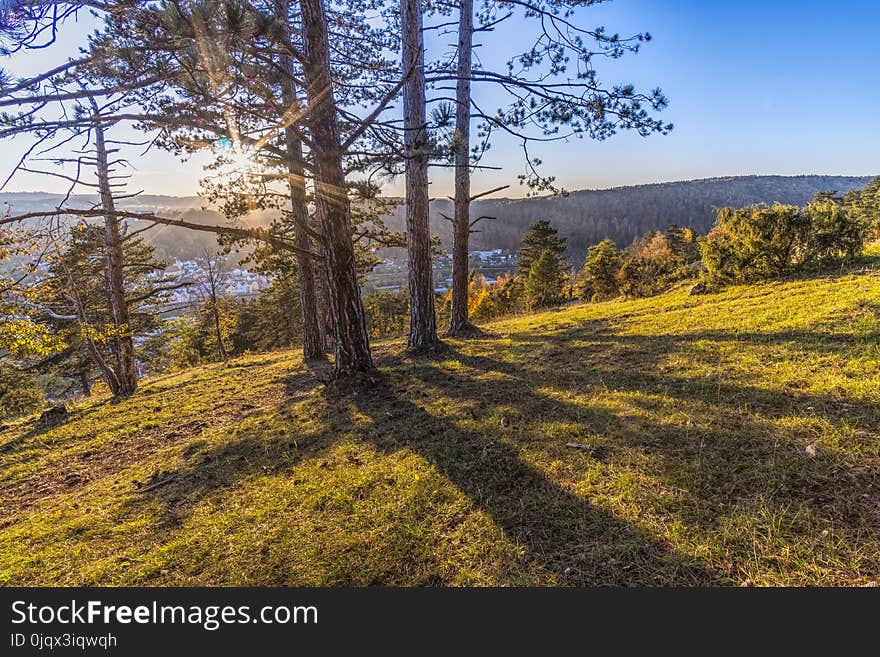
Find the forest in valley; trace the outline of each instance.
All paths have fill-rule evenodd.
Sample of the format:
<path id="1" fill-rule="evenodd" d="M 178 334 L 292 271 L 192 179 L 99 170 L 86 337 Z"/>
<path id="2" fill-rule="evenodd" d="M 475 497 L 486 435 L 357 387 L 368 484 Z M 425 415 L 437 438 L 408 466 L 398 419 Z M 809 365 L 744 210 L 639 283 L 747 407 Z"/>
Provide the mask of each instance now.
<path id="1" fill-rule="evenodd" d="M 880 177 L 747 175 L 599 189 L 565 190 L 534 150 L 540 143 L 573 147 L 622 135 L 660 141 L 674 132 L 663 89 L 605 79 L 603 63 L 651 57 L 649 32 L 620 34 L 587 21 L 592 3 L 558 0 L 160 0 L 65 2 L 11 0 L 0 15 L 0 142 L 9 145 L 0 195 L 0 584 L 245 585 L 575 585 L 862 584 L 880 581 L 877 523 L 880 368 Z M 181 171 L 204 161 L 198 196 L 147 194 L 131 181 L 159 152 L 176 157 Z M 480 57 L 483 38 L 515 21 L 525 35 L 496 57 Z M 521 159 L 504 169 L 492 157 L 492 147 L 505 139 Z M 401 284 L 376 283 L 381 267 L 399 272 Z M 441 175 L 450 179 L 450 194 L 433 192 Z M 37 179 L 54 191 L 20 191 Z M 489 171 L 510 183 L 485 184 Z M 66 543 L 52 541 L 57 523 Z"/>

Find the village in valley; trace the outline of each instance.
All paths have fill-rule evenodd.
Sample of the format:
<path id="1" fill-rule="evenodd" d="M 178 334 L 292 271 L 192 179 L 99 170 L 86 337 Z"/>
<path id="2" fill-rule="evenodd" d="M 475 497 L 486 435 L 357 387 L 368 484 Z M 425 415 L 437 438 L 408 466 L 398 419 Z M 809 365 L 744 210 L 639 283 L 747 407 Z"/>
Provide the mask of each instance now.
<path id="1" fill-rule="evenodd" d="M 185 314 L 204 300 L 205 296 L 204 288 L 210 276 L 203 259 L 176 260 L 164 269 L 164 277 L 174 283 L 162 311 L 163 317 L 171 318 Z M 219 295 L 226 298 L 244 300 L 253 299 L 271 286 L 273 278 L 270 274 L 251 272 L 231 256 L 224 261 L 224 265 L 216 275 Z M 404 255 L 389 254 L 381 258 L 381 262 L 368 274 L 364 289 L 366 293 L 377 291 L 402 292 L 406 287 L 407 261 Z M 488 285 L 495 285 L 499 276 L 515 272 L 517 255 L 499 248 L 488 250 L 470 251 L 469 256 L 471 270 Z M 450 255 L 442 254 L 434 257 L 433 268 L 436 294 L 446 294 L 452 287 L 452 260 Z"/>
<path id="2" fill-rule="evenodd" d="M 511 273 L 516 269 L 517 254 L 498 248 L 489 250 L 469 251 L 469 269 L 476 276 L 482 277 L 487 285 L 495 285 L 499 276 Z M 367 276 L 366 292 L 379 291 L 401 292 L 406 287 L 407 275 L 407 261 L 405 257 L 386 256 Z M 434 291 L 438 294 L 446 294 L 452 287 L 452 258 L 450 254 L 443 254 L 433 258 L 433 279 L 435 284 Z"/>

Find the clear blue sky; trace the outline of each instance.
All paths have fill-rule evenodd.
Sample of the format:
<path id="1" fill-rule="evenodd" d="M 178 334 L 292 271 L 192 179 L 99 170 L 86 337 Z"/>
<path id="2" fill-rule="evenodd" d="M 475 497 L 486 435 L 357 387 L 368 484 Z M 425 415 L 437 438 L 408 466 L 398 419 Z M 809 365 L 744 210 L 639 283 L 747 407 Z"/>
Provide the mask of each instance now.
<path id="1" fill-rule="evenodd" d="M 579 139 L 533 149 L 545 162 L 545 172 L 556 175 L 560 184 L 571 190 L 728 175 L 817 173 L 871 176 L 880 173 L 880 85 L 877 80 L 880 3 L 875 0 L 823 1 L 740 0 L 736 2 L 685 0 L 617 0 L 602 5 L 578 10 L 575 20 L 585 26 L 603 25 L 622 34 L 648 30 L 655 38 L 637 55 L 597 65 L 603 79 L 610 82 L 632 82 L 644 89 L 661 86 L 671 101 L 662 117 L 676 125 L 671 135 L 642 138 L 624 133 L 602 143 Z M 165 153 L 155 153 L 134 162 L 137 169 L 131 186 L 152 193 L 195 194 L 202 174 L 199 160 L 183 164 Z M 522 157 L 516 143 L 501 139 L 483 163 L 504 168 L 502 172 L 476 173 L 474 191 L 508 183 L 515 187 L 504 195 L 522 195 L 515 178 L 522 170 Z M 480 55 L 487 64 L 503 62 L 512 47 L 526 43 L 530 23 L 517 21 L 490 35 L 481 35 Z M 83 27 L 70 27 L 68 35 L 53 52 L 30 53 L 4 64 L 12 73 L 24 75 L 61 58 L 82 35 Z M 8 190 L 57 189 L 63 183 L 24 176 L 7 186 Z M 432 195 L 449 194 L 450 177 L 435 169 L 432 176 Z M 490 87 L 476 91 L 482 103 L 495 109 L 499 104 Z M 451 38 L 429 37 L 429 47 L 436 52 Z M 400 184 L 390 184 L 387 193 L 399 193 Z"/>

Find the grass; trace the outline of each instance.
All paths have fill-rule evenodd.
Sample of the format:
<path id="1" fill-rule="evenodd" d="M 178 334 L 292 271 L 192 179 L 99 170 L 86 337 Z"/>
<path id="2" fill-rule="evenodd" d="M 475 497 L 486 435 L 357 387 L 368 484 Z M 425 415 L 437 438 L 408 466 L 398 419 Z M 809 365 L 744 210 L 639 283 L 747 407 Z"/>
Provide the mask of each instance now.
<path id="1" fill-rule="evenodd" d="M 880 272 L 867 269 L 829 277 L 734 288 L 709 296 L 691 297 L 682 289 L 651 299 L 580 306 L 491 324 L 484 340 L 448 341 L 448 350 L 432 358 L 410 358 L 396 340 L 377 345 L 378 374 L 348 383 L 325 383 L 292 353 L 261 355 L 148 380 L 134 398 L 115 404 L 99 398 L 80 403 L 64 426 L 42 431 L 32 417 L 0 430 L 0 585 L 694 585 L 877 585 L 880 570 Z"/>

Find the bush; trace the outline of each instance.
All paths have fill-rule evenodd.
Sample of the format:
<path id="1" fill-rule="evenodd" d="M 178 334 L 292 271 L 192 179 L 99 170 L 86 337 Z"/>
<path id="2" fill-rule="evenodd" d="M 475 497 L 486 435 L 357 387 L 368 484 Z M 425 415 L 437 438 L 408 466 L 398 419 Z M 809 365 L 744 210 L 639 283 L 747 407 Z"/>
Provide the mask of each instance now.
<path id="1" fill-rule="evenodd" d="M 400 335 L 406 332 L 409 321 L 409 296 L 407 290 L 396 292 L 388 290 L 380 290 L 365 296 L 363 300 L 369 332 L 372 338 L 380 338 Z"/>
<path id="2" fill-rule="evenodd" d="M 525 298 L 524 282 L 522 278 L 508 275 L 501 275 L 495 284 L 487 285 L 485 289 L 480 290 L 472 299 L 471 308 L 472 318 L 476 321 L 485 321 L 499 317 L 510 315 L 524 310 Z"/>
<path id="3" fill-rule="evenodd" d="M 636 298 L 656 295 L 664 291 L 677 281 L 695 276 L 696 272 L 690 264 L 699 259 L 696 235 L 692 229 L 673 225 L 664 232 L 651 233 L 635 240 L 628 250 L 629 256 L 618 273 L 618 287 L 621 294 L 628 298 Z"/>
<path id="4" fill-rule="evenodd" d="M 670 285 L 672 275 L 675 270 L 674 266 L 667 260 L 653 259 L 642 257 L 633 257 L 626 261 L 620 269 L 618 277 L 618 288 L 621 294 L 628 298 L 635 298 L 651 296 L 661 293 Z"/>
<path id="5" fill-rule="evenodd" d="M 159 365 L 160 370 L 169 367 L 174 370 L 186 369 L 199 364 L 202 360 L 202 343 L 201 336 L 197 322 L 195 318 L 184 316 L 168 322 L 162 336 L 165 340 L 166 347 L 163 360 L 166 361 Z"/>
<path id="6" fill-rule="evenodd" d="M 861 253 L 870 228 L 859 217 L 851 213 L 837 199 L 826 198 L 815 200 L 804 209 L 810 220 L 809 248 L 804 255 L 804 266 L 824 265 L 842 258 L 852 258 Z"/>
<path id="7" fill-rule="evenodd" d="M 575 288 L 575 294 L 584 300 L 599 301 L 617 297 L 620 293 L 618 278 L 623 262 L 623 257 L 612 241 L 607 239 L 589 248 L 586 260 L 577 280 Z"/>
<path id="8" fill-rule="evenodd" d="M 1 365 L 0 370 L 0 421 L 29 414 L 38 410 L 44 405 L 45 401 L 43 392 L 39 386 L 36 378 L 33 374 L 21 371 L 10 365 Z"/>
<path id="9" fill-rule="evenodd" d="M 880 238 L 880 177 L 874 179 L 864 188 L 860 190 L 855 190 L 847 194 L 845 200 L 846 210 L 859 219 L 873 238 Z"/>
<path id="10" fill-rule="evenodd" d="M 853 257 L 861 251 L 865 237 L 864 224 L 849 213 L 840 201 L 823 195 L 804 208 L 778 204 L 770 206 L 758 205 L 739 209 L 725 208 L 720 211 L 715 227 L 701 243 L 700 248 L 710 281 L 718 283 L 736 283 L 770 279 L 825 265 L 844 257 Z"/>
<path id="11" fill-rule="evenodd" d="M 691 228 L 673 224 L 668 227 L 663 235 L 665 243 L 671 255 L 678 263 L 686 265 L 694 263 L 700 260 L 700 254 L 696 232 Z"/>

